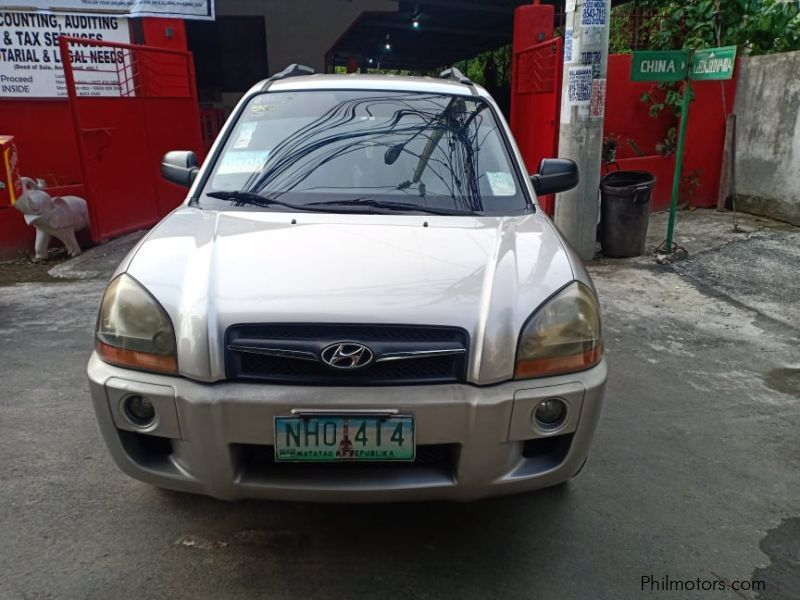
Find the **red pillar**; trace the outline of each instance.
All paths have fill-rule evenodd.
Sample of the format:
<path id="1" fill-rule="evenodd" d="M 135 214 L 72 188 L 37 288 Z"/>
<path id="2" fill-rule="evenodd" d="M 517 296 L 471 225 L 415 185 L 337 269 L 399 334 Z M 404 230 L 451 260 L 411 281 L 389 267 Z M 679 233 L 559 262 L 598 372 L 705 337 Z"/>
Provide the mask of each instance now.
<path id="1" fill-rule="evenodd" d="M 534 0 L 533 4 L 520 6 L 515 9 L 514 16 L 513 39 L 513 51 L 518 52 L 526 48 L 553 38 L 554 34 L 554 7 L 550 5 L 541 5 L 538 0 Z"/>
<path id="2" fill-rule="evenodd" d="M 558 44 L 547 44 L 554 36 L 554 6 L 539 4 L 539 0 L 535 0 L 533 4 L 520 6 L 515 9 L 512 50 L 513 58 L 511 89 L 511 128 L 524 159 L 529 173 L 535 173 L 541 159 L 556 156 L 558 147 L 558 124 L 559 120 L 562 58 Z M 554 197 L 542 197 L 539 201 L 547 214 L 553 215 Z"/>
<path id="3" fill-rule="evenodd" d="M 141 19 L 142 30 L 144 38 L 142 44 L 150 46 L 155 46 L 175 50 L 187 50 L 187 39 L 184 21 L 180 19 L 168 18 L 155 18 L 149 17 Z"/>

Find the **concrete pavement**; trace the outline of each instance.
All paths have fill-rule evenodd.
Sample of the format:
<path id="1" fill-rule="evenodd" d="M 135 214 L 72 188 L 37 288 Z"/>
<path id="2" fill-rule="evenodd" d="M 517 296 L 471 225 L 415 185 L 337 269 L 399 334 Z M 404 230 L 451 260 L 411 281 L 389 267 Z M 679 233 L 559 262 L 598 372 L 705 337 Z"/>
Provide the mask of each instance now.
<path id="1" fill-rule="evenodd" d="M 702 211 L 680 214 L 678 242 L 690 249 L 689 260 L 661 267 L 646 259 L 602 260 L 590 267 L 603 303 L 610 375 L 605 412 L 587 468 L 565 488 L 468 504 L 337 506 L 259 502 L 228 503 L 153 489 L 120 474 L 105 450 L 89 403 L 84 372 L 96 310 L 112 260 L 85 279 L 0 286 L 0 350 L 3 384 L 0 390 L 0 599 L 202 598 L 206 599 L 367 597 L 372 598 L 729 598 L 792 599 L 800 597 L 800 452 L 800 326 L 797 319 L 798 290 L 795 277 L 799 230 L 746 218 L 747 235 L 726 232 L 728 216 Z M 655 592 L 641 586 L 643 576 L 662 583 L 665 576 L 674 581 L 764 581 L 764 591 Z M 657 215 L 650 232 L 656 242 L 663 218 Z"/>

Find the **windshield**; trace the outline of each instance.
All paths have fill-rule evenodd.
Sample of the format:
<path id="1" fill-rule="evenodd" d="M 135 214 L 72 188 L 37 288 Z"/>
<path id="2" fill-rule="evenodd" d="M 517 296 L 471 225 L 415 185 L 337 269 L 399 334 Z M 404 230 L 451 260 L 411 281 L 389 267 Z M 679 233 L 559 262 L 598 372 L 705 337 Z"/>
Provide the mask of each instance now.
<path id="1" fill-rule="evenodd" d="M 262 93 L 249 101 L 217 160 L 199 199 L 200 207 L 223 210 L 236 206 L 256 206 L 263 210 L 289 210 L 298 207 L 329 212 L 349 212 L 368 206 L 368 213 L 387 208 L 410 212 L 436 212 L 443 214 L 519 214 L 529 207 L 492 110 L 481 98 L 437 94 L 376 91 L 317 91 Z"/>

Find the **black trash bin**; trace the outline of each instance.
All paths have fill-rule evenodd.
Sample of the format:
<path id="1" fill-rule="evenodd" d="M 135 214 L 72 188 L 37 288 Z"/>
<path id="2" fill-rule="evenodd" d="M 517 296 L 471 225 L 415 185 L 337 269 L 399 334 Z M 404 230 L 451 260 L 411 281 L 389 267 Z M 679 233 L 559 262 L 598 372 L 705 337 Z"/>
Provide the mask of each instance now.
<path id="1" fill-rule="evenodd" d="M 615 171 L 604 176 L 601 182 L 601 211 L 600 238 L 603 254 L 608 257 L 623 258 L 644 255 L 652 192 L 657 180 L 653 174 L 643 171 Z"/>

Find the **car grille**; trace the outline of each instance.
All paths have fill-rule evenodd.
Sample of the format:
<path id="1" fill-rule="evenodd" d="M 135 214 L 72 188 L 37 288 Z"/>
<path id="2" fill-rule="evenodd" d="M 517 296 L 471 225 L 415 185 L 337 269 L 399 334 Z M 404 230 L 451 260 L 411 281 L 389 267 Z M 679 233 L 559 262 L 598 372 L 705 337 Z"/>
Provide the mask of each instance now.
<path id="1" fill-rule="evenodd" d="M 357 462 L 343 461 L 296 463 L 274 462 L 274 447 L 270 445 L 234 444 L 230 447 L 239 483 L 257 485 L 294 485 L 345 488 L 351 487 L 363 488 L 365 481 L 378 485 L 396 486 L 400 482 L 409 482 L 444 485 L 450 485 L 455 482 L 460 450 L 459 444 L 417 445 L 414 462 Z"/>
<path id="2" fill-rule="evenodd" d="M 274 383 L 313 385 L 404 385 L 460 382 L 465 380 L 468 354 L 468 336 L 465 330 L 449 327 L 384 325 L 300 324 L 234 325 L 227 330 L 225 338 L 226 373 L 229 380 L 250 380 Z M 322 360 L 323 350 L 341 343 L 364 345 L 372 354 L 372 361 L 362 367 L 349 369 L 331 367 Z"/>

